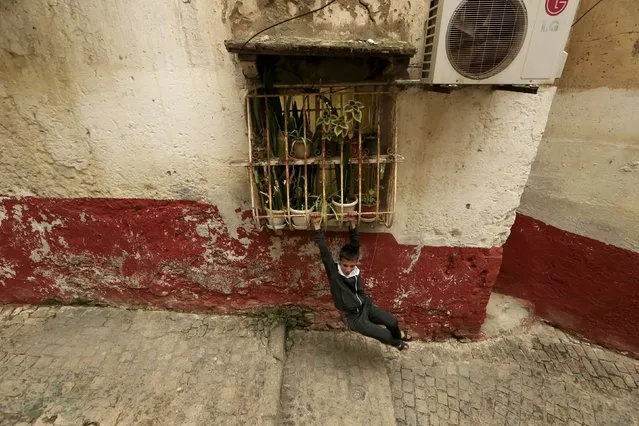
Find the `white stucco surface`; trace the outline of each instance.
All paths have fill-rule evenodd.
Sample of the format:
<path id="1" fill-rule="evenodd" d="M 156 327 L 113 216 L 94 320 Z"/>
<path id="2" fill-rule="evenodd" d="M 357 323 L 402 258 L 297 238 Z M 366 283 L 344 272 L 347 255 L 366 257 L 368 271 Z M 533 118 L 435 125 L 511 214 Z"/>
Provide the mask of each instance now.
<path id="1" fill-rule="evenodd" d="M 637 120 L 639 109 L 639 90 L 598 88 L 584 91 L 569 90 L 558 93 L 553 104 L 546 133 L 533 166 L 520 209 L 522 213 L 564 230 L 595 239 L 623 248 L 639 251 L 639 124 Z"/>
<path id="2" fill-rule="evenodd" d="M 121 1 L 93 2 L 52 2 L 30 0 L 5 3 L 0 7 L 0 172 L 0 194 L 51 197 L 131 197 L 205 200 L 219 205 L 227 220 L 236 223 L 234 209 L 246 202 L 246 171 L 228 165 L 231 160 L 243 157 L 247 151 L 243 96 L 244 79 L 231 56 L 224 49 L 223 42 L 230 32 L 223 24 L 220 3 L 161 2 L 133 3 Z"/>
<path id="3" fill-rule="evenodd" d="M 546 123 L 547 115 L 555 92 L 555 88 L 543 88 L 536 96 L 477 88 L 468 88 L 448 95 L 427 92 L 417 89 L 406 91 L 398 98 L 398 112 L 399 150 L 407 159 L 399 168 L 395 226 L 392 231 L 401 243 L 437 246 L 462 246 L 485 247 L 501 246 L 506 240 Z"/>
<path id="4" fill-rule="evenodd" d="M 225 52 L 223 40 L 241 37 L 296 10 L 279 11 L 279 2 L 272 14 L 255 14 L 254 2 L 221 1 L 127 2 L 119 0 L 100 2 L 26 0 L 0 4 L 0 196 L 153 198 L 199 200 L 217 205 L 230 232 L 244 225 L 235 209 L 250 209 L 247 172 L 229 163 L 248 157 L 244 100 L 245 81 L 235 57 Z M 398 108 L 399 151 L 408 160 L 400 165 L 394 234 L 400 242 L 444 246 L 499 246 L 505 241 L 545 123 L 555 89 L 544 89 L 537 96 L 473 88 L 446 95 L 414 89 L 401 93 Z M 279 29 L 285 34 L 312 28 L 308 35 L 342 37 L 387 34 L 412 42 L 419 48 L 413 63 L 419 63 L 425 8 L 420 2 L 399 1 L 387 2 L 370 1 L 354 5 L 342 0 L 308 20 L 284 25 Z"/>

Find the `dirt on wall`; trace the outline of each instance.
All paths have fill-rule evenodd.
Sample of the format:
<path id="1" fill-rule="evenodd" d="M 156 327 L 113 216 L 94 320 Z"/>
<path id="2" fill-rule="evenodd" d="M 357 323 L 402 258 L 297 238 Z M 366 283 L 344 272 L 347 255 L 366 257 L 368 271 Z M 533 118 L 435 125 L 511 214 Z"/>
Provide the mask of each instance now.
<path id="1" fill-rule="evenodd" d="M 413 5 L 408 1 L 352 0 L 335 0 L 332 4 L 319 11 L 277 26 L 264 34 L 310 37 L 314 38 L 341 39 L 345 36 L 361 39 L 378 38 L 395 38 L 405 40 L 409 38 L 410 19 L 405 19 Z M 230 22 L 233 37 L 239 39 L 247 38 L 259 30 L 296 15 L 302 14 L 327 4 L 327 1 L 277 0 L 229 0 L 225 3 L 224 20 Z"/>
<path id="2" fill-rule="evenodd" d="M 639 88 L 639 28 L 639 2 L 635 0 L 604 0 L 573 26 L 570 40 L 567 47 L 568 59 L 562 77 L 558 82 L 560 89 L 587 89 L 600 87 L 619 88 Z M 596 4 L 598 0 L 581 0 L 576 20 Z"/>

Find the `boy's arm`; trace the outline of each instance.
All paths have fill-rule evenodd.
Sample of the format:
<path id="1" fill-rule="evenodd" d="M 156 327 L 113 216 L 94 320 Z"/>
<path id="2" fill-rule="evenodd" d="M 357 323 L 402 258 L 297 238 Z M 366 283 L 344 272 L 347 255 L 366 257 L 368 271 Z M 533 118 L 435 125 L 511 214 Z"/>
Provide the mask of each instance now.
<path id="1" fill-rule="evenodd" d="M 325 266 L 331 265 L 334 261 L 330 250 L 326 244 L 324 233 L 320 230 L 316 230 L 315 236 L 314 238 L 316 243 L 320 250 L 321 258 Z"/>
<path id="2" fill-rule="evenodd" d="M 357 217 L 353 215 L 348 217 L 349 224 L 350 244 L 357 248 L 359 251 L 360 243 L 359 234 L 357 228 Z"/>
<path id="3" fill-rule="evenodd" d="M 334 261 L 330 250 L 326 244 L 324 234 L 321 230 L 321 217 L 314 217 L 311 221 L 316 232 L 314 238 L 315 242 L 319 248 L 321 257 L 324 264 L 328 271 L 329 266 L 334 263 Z"/>

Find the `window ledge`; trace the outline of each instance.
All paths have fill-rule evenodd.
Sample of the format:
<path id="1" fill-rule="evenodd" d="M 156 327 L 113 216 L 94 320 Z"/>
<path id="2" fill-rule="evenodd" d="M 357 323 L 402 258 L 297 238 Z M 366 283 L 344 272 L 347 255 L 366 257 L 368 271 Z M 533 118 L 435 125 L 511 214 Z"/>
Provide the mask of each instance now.
<path id="1" fill-rule="evenodd" d="M 285 36 L 272 36 L 264 35 L 245 44 L 245 40 L 226 40 L 225 45 L 228 52 L 243 55 L 266 55 L 299 56 L 351 57 L 355 56 L 366 57 L 411 58 L 416 52 L 416 48 L 407 42 L 389 39 L 347 40 L 332 40 Z"/>

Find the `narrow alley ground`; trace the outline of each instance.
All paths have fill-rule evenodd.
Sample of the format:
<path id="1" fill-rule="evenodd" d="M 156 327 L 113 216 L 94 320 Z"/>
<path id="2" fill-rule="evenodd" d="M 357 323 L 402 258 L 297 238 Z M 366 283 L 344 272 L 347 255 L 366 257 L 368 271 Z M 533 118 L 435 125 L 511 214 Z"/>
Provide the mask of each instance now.
<path id="1" fill-rule="evenodd" d="M 262 424 L 321 425 L 540 424 L 639 425 L 639 361 L 575 339 L 544 324 L 533 324 L 523 329 L 511 330 L 496 328 L 487 334 L 497 335 L 480 342 L 415 343 L 404 354 L 352 333 L 291 330 L 286 338 L 283 326 L 260 319 L 93 307 L 37 307 L 6 305 L 0 307 L 0 425 L 197 425 Z"/>

